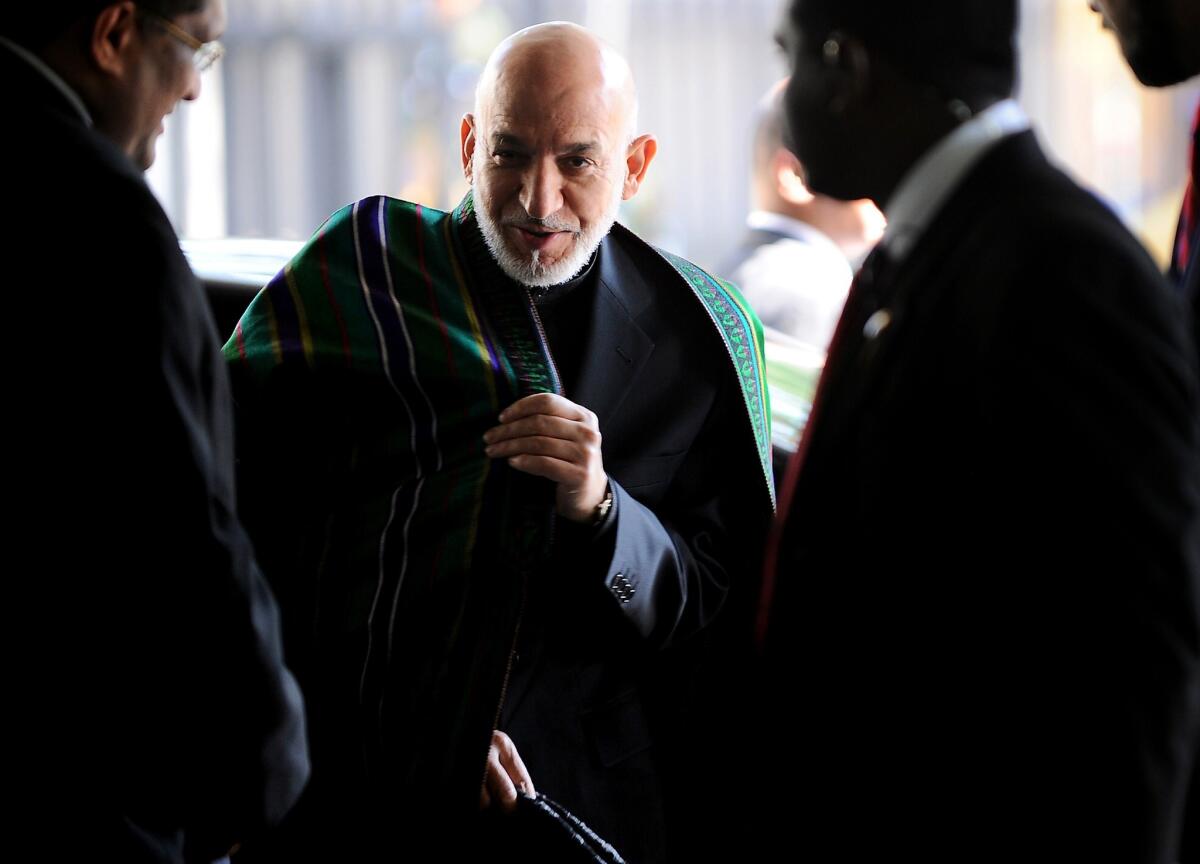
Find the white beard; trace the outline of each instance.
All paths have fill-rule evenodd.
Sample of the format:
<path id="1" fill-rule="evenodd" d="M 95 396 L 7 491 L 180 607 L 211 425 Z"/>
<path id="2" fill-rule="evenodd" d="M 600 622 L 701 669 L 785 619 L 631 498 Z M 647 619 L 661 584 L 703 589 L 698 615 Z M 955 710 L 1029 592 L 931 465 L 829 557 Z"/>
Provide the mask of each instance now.
<path id="1" fill-rule="evenodd" d="M 541 262 L 538 250 L 520 255 L 511 248 L 503 233 L 504 227 L 491 218 L 487 201 L 479 188 L 475 188 L 475 214 L 487 247 L 504 273 L 522 285 L 543 288 L 565 283 L 579 274 L 591 259 L 593 254 L 616 220 L 622 198 L 623 183 L 614 183 L 612 196 L 600 220 L 585 230 L 551 216 L 537 224 L 550 230 L 570 231 L 574 241 L 569 251 L 554 264 L 546 265 Z M 534 222 L 518 204 L 509 212 L 501 215 L 502 223 L 513 222 L 526 224 Z"/>

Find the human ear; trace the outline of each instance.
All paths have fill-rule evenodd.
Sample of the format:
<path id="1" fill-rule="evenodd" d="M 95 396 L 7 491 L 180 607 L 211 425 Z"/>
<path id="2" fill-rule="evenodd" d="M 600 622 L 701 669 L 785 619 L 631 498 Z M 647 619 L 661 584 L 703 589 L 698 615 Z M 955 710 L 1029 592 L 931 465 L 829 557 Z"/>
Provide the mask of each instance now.
<path id="1" fill-rule="evenodd" d="M 626 174 L 622 196 L 622 200 L 628 200 L 636 194 L 644 179 L 649 167 L 657 152 L 657 141 L 653 135 L 645 134 L 635 139 L 629 146 L 626 157 Z"/>
<path id="2" fill-rule="evenodd" d="M 468 113 L 463 116 L 460 127 L 461 156 L 464 175 L 469 183 L 473 181 L 472 167 L 473 163 L 473 154 L 476 146 L 475 133 L 475 121 L 472 114 Z"/>
<path id="3" fill-rule="evenodd" d="M 105 74 L 119 78 L 128 74 L 136 58 L 132 54 L 138 35 L 135 3 L 126 1 L 104 7 L 96 16 L 89 37 L 90 56 L 94 64 Z"/>

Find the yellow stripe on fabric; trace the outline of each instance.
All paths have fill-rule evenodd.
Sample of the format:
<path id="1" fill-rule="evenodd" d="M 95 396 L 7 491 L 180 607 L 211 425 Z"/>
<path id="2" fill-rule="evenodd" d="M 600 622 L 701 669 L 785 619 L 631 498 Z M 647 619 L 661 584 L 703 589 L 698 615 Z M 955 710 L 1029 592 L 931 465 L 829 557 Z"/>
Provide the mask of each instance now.
<path id="1" fill-rule="evenodd" d="M 457 258 L 452 250 L 448 256 L 471 330 L 474 342 L 479 353 L 481 363 L 485 370 L 484 378 L 494 413 L 500 410 L 495 381 L 495 375 L 480 324 L 474 308 L 473 300 L 467 288 L 467 284 Z M 451 235 L 451 219 L 445 219 L 443 227 L 445 248 L 453 250 Z"/>
<path id="2" fill-rule="evenodd" d="M 745 319 L 753 345 L 755 360 L 762 384 L 759 389 L 761 394 L 760 400 L 764 405 L 764 410 L 768 410 L 767 417 L 769 422 L 769 410 L 766 404 L 766 374 L 765 355 L 760 341 L 761 335 L 759 328 L 755 326 L 755 318 L 750 308 L 737 290 L 727 283 L 721 281 L 721 285 L 727 295 L 739 309 Z"/>
<path id="3" fill-rule="evenodd" d="M 286 282 L 296 313 L 301 342 L 307 364 L 310 368 L 314 368 L 314 354 L 311 330 L 308 325 L 306 309 L 296 283 L 294 270 L 290 262 L 284 267 L 284 274 Z"/>
<path id="4" fill-rule="evenodd" d="M 266 301 L 267 313 L 267 321 L 270 333 L 270 344 L 276 365 L 282 365 L 283 361 L 283 354 L 281 340 L 279 333 L 279 329 L 273 301 L 271 299 L 269 291 L 264 291 L 261 296 Z"/>

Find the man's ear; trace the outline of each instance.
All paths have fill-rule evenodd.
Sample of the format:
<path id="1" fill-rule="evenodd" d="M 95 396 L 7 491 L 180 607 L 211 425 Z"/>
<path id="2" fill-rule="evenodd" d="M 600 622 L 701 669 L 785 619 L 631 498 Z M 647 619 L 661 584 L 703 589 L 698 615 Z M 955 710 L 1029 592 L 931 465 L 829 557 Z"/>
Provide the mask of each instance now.
<path id="1" fill-rule="evenodd" d="M 475 120 L 472 114 L 468 113 L 463 116 L 460 127 L 461 155 L 464 175 L 469 183 L 473 182 L 472 166 L 473 162 L 473 154 L 476 146 L 475 131 Z"/>
<path id="2" fill-rule="evenodd" d="M 113 77 L 124 77 L 138 59 L 135 50 L 139 44 L 139 32 L 136 5 L 129 0 L 104 7 L 95 18 L 89 37 L 90 60 L 105 74 Z"/>
<path id="3" fill-rule="evenodd" d="M 634 196 L 640 188 L 650 164 L 653 160 L 657 152 L 657 141 L 653 135 L 645 134 L 634 140 L 627 151 L 626 162 L 627 172 L 622 193 L 622 200 L 628 200 Z"/>
<path id="4" fill-rule="evenodd" d="M 802 170 L 799 162 L 795 155 L 783 147 L 777 149 L 771 164 L 777 194 L 784 200 L 797 205 L 807 204 L 813 200 L 813 195 L 808 189 L 802 177 Z"/>

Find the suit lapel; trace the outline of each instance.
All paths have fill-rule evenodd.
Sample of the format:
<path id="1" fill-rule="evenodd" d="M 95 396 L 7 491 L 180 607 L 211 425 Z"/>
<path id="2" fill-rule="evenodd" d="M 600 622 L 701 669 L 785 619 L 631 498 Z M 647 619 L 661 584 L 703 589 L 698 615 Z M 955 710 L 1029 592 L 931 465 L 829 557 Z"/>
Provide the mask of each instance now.
<path id="1" fill-rule="evenodd" d="M 598 282 L 594 296 L 585 352 L 575 393 L 567 395 L 574 401 L 584 405 L 597 415 L 601 432 L 609 427 L 654 349 L 654 342 L 638 325 L 636 318 L 648 305 L 650 290 L 626 254 L 610 236 L 601 244 L 598 263 Z"/>

